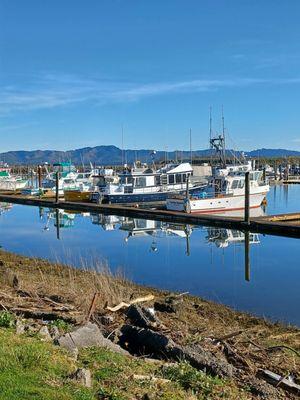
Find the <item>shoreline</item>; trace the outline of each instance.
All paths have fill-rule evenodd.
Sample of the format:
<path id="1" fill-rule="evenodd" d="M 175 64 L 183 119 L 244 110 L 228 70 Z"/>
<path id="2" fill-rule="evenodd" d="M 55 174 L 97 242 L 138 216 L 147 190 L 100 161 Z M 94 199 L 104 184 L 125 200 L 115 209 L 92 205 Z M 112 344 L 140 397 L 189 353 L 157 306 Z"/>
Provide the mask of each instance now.
<path id="1" fill-rule="evenodd" d="M 120 275 L 112 275 L 107 268 L 100 265 L 94 266 L 94 270 L 82 270 L 40 259 L 26 257 L 0 250 L 0 309 L 15 315 L 16 319 L 30 320 L 39 326 L 45 326 L 51 321 L 62 321 L 76 329 L 88 322 L 98 325 L 105 336 L 120 344 L 134 356 L 142 357 L 142 347 L 134 348 L 130 335 L 126 338 L 127 342 L 122 344 L 122 336 L 141 332 L 158 335 L 185 355 L 185 350 L 192 348 L 211 356 L 216 364 L 224 367 L 224 379 L 238 392 L 247 398 L 297 398 L 294 393 L 281 386 L 275 388 L 260 377 L 261 371 L 269 370 L 284 378 L 293 374 L 295 384 L 300 382 L 299 372 L 300 368 L 300 329 L 296 327 L 268 321 L 195 296 L 164 291 L 134 284 Z M 135 318 L 128 314 L 129 305 L 140 299 L 131 309 L 138 312 L 145 325 L 143 329 Z M 152 349 L 150 358 L 162 360 L 161 354 Z M 146 310 L 152 310 L 154 320 L 145 317 Z M 174 362 L 173 351 L 168 348 L 170 352 L 169 358 Z M 113 309 L 124 301 L 125 306 Z M 263 393 L 269 389 L 270 393 L 265 397 Z M 196 365 L 193 356 L 189 362 Z M 226 374 L 229 369 L 236 372 Z M 235 398 L 232 392 L 229 398 Z"/>

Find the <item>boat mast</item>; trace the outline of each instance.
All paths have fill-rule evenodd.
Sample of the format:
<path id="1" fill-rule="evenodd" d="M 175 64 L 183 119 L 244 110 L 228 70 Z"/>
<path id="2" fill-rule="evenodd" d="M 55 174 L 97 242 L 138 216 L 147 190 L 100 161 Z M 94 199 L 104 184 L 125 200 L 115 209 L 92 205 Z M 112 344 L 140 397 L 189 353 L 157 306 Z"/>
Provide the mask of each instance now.
<path id="1" fill-rule="evenodd" d="M 224 115 L 223 104 L 222 107 L 222 128 L 223 144 L 222 150 L 223 154 L 223 160 L 225 166 L 226 164 L 226 149 L 225 134 L 225 130 Z"/>
<path id="2" fill-rule="evenodd" d="M 212 137 L 211 122 L 211 117 L 210 120 L 210 148 L 211 150 L 215 150 L 217 155 L 219 156 L 221 164 L 223 168 L 226 168 L 226 159 L 225 138 L 225 129 L 223 111 L 223 107 L 222 110 L 222 134 L 217 135 L 216 137 Z M 212 165 L 212 160 L 211 163 Z"/>
<path id="3" fill-rule="evenodd" d="M 122 123 L 122 131 L 121 142 L 122 160 L 122 168 L 124 165 L 124 127 Z"/>
<path id="4" fill-rule="evenodd" d="M 212 108 L 210 105 L 209 114 L 210 112 L 209 125 L 209 144 L 211 150 L 212 148 Z M 210 150 L 210 164 L 212 168 L 212 153 Z"/>
<path id="5" fill-rule="evenodd" d="M 192 130 L 191 127 L 189 132 L 190 144 L 190 162 L 192 166 L 193 157 L 192 159 Z"/>

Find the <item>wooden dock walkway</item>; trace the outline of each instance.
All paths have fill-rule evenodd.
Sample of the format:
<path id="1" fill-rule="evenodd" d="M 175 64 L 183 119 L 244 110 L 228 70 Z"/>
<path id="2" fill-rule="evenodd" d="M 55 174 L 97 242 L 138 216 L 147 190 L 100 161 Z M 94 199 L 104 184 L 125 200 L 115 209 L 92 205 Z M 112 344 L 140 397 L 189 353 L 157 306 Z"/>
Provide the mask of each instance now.
<path id="1" fill-rule="evenodd" d="M 242 218 L 203 214 L 190 214 L 158 209 L 149 209 L 117 205 L 86 203 L 78 202 L 67 202 L 63 200 L 55 201 L 54 199 L 40 198 L 30 196 L 18 195 L 0 194 L 0 201 L 9 203 L 43 207 L 56 208 L 80 212 L 87 212 L 131 217 L 144 219 L 157 220 L 176 223 L 196 225 L 214 226 L 274 235 L 300 238 L 300 213 L 295 213 L 275 215 L 251 218 L 248 224 Z"/>

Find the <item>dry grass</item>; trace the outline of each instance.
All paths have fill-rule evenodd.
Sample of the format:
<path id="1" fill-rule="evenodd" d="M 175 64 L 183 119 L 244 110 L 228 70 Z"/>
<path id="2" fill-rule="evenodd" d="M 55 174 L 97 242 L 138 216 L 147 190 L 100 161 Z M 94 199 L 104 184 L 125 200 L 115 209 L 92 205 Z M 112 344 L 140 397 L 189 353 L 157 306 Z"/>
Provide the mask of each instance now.
<path id="1" fill-rule="evenodd" d="M 5 289 L 5 295 L 2 290 L 1 294 L 8 299 L 14 293 L 26 292 L 30 295 L 31 299 L 37 299 L 42 297 L 55 298 L 59 299 L 59 302 L 64 302 L 73 305 L 84 313 L 86 313 L 96 292 L 99 293 L 97 304 L 100 309 L 105 307 L 105 305 L 113 305 L 117 304 L 121 301 L 129 301 L 132 296 L 138 295 L 146 292 L 146 290 L 136 286 L 124 278 L 121 273 L 113 274 L 109 270 L 108 266 L 102 263 L 94 263 L 92 269 L 88 266 L 83 264 L 81 269 L 76 268 L 58 263 L 51 263 L 44 260 L 33 258 L 21 257 L 11 253 L 0 251 L 0 289 Z M 19 304 L 21 304 L 26 297 L 18 296 Z"/>

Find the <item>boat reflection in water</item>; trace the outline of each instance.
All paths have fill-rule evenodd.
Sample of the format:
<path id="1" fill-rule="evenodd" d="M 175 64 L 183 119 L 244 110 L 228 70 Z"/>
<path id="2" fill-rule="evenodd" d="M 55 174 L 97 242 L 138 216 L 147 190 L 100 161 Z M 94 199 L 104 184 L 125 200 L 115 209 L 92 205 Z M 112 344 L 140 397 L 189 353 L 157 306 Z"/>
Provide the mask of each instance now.
<path id="1" fill-rule="evenodd" d="M 240 231 L 236 230 L 221 228 L 208 228 L 207 230 L 208 234 L 206 238 L 208 242 L 214 243 L 218 248 L 225 248 L 232 244 L 243 244 L 245 240 L 245 233 Z M 260 244 L 259 234 L 255 233 L 249 233 L 249 240 L 250 244 Z"/>
<path id="2" fill-rule="evenodd" d="M 149 237 L 150 242 L 149 251 L 156 253 L 159 249 L 159 241 L 165 237 L 174 238 L 180 238 L 186 242 L 185 247 L 185 253 L 188 257 L 191 253 L 190 238 L 193 232 L 197 230 L 202 230 L 205 234 L 205 239 L 207 243 L 213 244 L 218 248 L 225 249 L 231 245 L 243 245 L 245 256 L 245 280 L 250 281 L 250 245 L 256 245 L 260 244 L 260 235 L 256 233 L 244 232 L 226 228 L 198 226 L 185 224 L 180 224 L 151 220 L 112 215 L 69 212 L 61 209 L 51 210 L 45 210 L 40 208 L 40 216 L 45 219 L 44 231 L 48 231 L 51 224 L 56 228 L 57 238 L 60 239 L 60 229 L 69 228 L 74 228 L 76 218 L 89 218 L 92 224 L 101 226 L 104 231 L 123 231 L 128 234 L 124 237 L 124 242 L 127 243 L 134 239 Z M 260 208 L 251 211 L 251 217 L 259 217 L 265 215 L 264 209 Z M 234 212 L 234 217 L 242 217 L 243 214 Z"/>
<path id="3" fill-rule="evenodd" d="M 11 209 L 13 206 L 14 205 L 10 203 L 0 202 L 0 215 L 10 210 L 11 210 Z"/>

